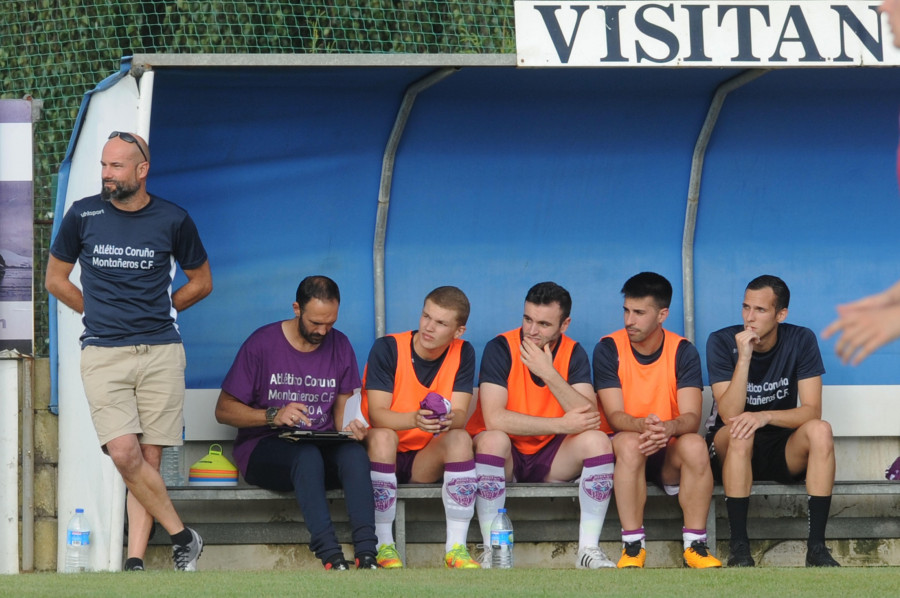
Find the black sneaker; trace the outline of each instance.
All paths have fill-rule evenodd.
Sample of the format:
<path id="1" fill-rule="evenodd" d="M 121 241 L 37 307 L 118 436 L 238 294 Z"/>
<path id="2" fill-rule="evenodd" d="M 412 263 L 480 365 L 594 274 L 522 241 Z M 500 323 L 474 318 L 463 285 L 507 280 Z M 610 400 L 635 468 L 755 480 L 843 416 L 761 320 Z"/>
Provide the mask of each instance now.
<path id="1" fill-rule="evenodd" d="M 345 559 L 342 553 L 337 553 L 328 559 L 324 564 L 324 568 L 327 570 L 350 570 L 352 564 Z"/>
<path id="2" fill-rule="evenodd" d="M 840 564 L 832 558 L 830 552 L 824 543 L 818 543 L 808 548 L 806 556 L 806 567 L 840 567 Z"/>
<path id="3" fill-rule="evenodd" d="M 744 541 L 731 542 L 731 554 L 727 562 L 728 567 L 755 567 L 755 562 L 750 552 L 749 543 Z"/>
<path id="4" fill-rule="evenodd" d="M 378 563 L 374 554 L 365 553 L 356 557 L 355 561 L 357 569 L 378 569 L 382 567 Z"/>
<path id="5" fill-rule="evenodd" d="M 144 564 L 142 559 L 133 557 L 127 559 L 122 570 L 127 571 L 144 571 Z"/>

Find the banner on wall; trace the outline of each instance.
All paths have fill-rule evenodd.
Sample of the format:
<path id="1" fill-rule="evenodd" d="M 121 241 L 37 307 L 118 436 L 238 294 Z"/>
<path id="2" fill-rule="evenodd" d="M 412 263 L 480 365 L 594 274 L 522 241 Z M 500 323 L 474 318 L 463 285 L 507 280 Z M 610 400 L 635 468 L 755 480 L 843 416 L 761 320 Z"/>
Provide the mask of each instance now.
<path id="1" fill-rule="evenodd" d="M 752 2 L 718 1 L 649 2 L 632 0 L 608 1 L 517 1 L 515 5 L 517 65 L 527 67 L 636 67 L 725 67 L 748 68 L 880 66 L 900 66 L 900 50 L 894 47 L 887 19 L 878 13 L 878 2 L 851 0 L 829 2 L 816 0 Z"/>
<path id="2" fill-rule="evenodd" d="M 0 100 L 0 351 L 15 351 L 22 354 L 33 354 L 33 214 L 32 106 L 28 100 Z"/>

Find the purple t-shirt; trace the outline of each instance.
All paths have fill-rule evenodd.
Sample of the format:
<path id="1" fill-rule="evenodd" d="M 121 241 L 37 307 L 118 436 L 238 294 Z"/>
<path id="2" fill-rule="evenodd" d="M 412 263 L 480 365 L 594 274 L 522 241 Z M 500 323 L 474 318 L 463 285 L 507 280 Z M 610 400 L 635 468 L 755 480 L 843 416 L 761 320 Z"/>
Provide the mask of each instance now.
<path id="1" fill-rule="evenodd" d="M 302 352 L 295 349 L 285 337 L 279 321 L 259 328 L 243 343 L 222 385 L 222 389 L 243 403 L 255 408 L 282 407 L 292 402 L 298 402 L 307 406 L 312 430 L 335 430 L 333 407 L 338 394 L 350 394 L 361 385 L 355 353 L 347 337 L 335 328 L 331 330 L 318 348 L 311 352 Z M 233 456 L 241 473 L 245 475 L 250 455 L 261 438 L 279 435 L 280 430 L 263 427 L 239 428 L 234 447 Z"/>

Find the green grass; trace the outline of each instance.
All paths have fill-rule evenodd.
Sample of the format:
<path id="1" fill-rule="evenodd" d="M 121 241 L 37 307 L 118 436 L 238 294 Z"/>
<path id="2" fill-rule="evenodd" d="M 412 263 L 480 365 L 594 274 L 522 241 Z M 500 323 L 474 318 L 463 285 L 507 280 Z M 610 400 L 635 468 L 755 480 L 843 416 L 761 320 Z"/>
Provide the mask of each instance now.
<path id="1" fill-rule="evenodd" d="M 355 571 L 345 572 L 307 571 L 199 572 L 191 574 L 165 571 L 149 571 L 142 573 L 97 573 L 70 575 L 46 573 L 0 576 L 0 596 L 69 598 L 74 597 L 196 597 L 267 596 L 332 598 L 348 596 L 405 598 L 422 596 L 430 598 L 457 596 L 469 598 L 523 596 L 699 597 L 736 598 L 745 596 L 785 598 L 843 596 L 860 596 L 867 598 L 896 595 L 900 580 L 900 567 L 860 568 L 835 569 L 769 568 L 698 571 L 671 569 L 581 571 L 553 569 L 517 569 L 509 571 L 451 571 L 440 569 L 410 569 L 398 571 Z"/>

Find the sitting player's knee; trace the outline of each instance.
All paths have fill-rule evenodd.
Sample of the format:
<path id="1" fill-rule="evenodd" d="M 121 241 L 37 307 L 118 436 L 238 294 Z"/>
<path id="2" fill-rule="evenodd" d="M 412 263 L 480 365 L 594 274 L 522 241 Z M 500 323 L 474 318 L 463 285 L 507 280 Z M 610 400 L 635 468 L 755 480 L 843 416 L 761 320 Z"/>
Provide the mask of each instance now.
<path id="1" fill-rule="evenodd" d="M 833 433 L 831 425 L 827 422 L 823 420 L 812 420 L 805 425 L 808 425 L 807 432 L 812 450 L 833 450 Z"/>
<path id="2" fill-rule="evenodd" d="M 475 452 L 500 456 L 508 456 L 511 451 L 511 442 L 508 435 L 501 431 L 497 430 L 486 430 L 478 435 L 475 439 Z"/>
<path id="3" fill-rule="evenodd" d="M 631 432 L 620 432 L 613 437 L 612 444 L 613 450 L 618 455 L 623 455 L 630 453 L 639 452 L 639 447 L 641 443 L 640 437 L 637 433 Z"/>
<path id="4" fill-rule="evenodd" d="M 389 456 L 392 457 L 396 454 L 399 444 L 399 439 L 395 431 L 385 428 L 373 428 L 368 431 L 366 442 L 370 459 L 378 459 L 383 460 Z"/>
<path id="5" fill-rule="evenodd" d="M 575 444 L 579 453 L 585 458 L 600 455 L 613 453 L 613 446 L 607 434 L 599 430 L 588 430 L 569 437 Z"/>
<path id="6" fill-rule="evenodd" d="M 734 458 L 749 459 L 752 455 L 755 437 L 752 435 L 748 438 L 730 438 L 727 447 L 727 455 L 734 455 Z"/>
<path id="7" fill-rule="evenodd" d="M 683 455 L 685 459 L 692 462 L 703 461 L 708 461 L 709 457 L 708 448 L 704 439 L 700 436 L 696 434 L 686 434 L 678 438 L 676 446 L 679 452 Z"/>

